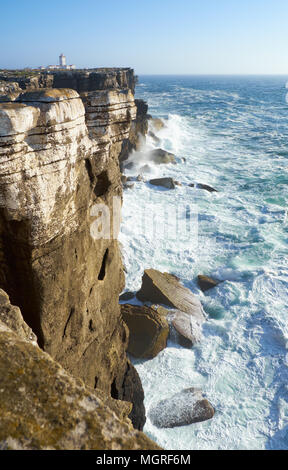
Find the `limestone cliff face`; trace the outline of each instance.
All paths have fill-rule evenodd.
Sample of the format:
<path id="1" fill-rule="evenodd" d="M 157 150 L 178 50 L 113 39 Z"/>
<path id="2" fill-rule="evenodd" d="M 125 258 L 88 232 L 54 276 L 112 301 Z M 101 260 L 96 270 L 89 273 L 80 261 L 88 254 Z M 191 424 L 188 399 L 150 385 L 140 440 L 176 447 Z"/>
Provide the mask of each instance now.
<path id="1" fill-rule="evenodd" d="M 119 165 L 119 156 L 135 122 L 137 111 L 133 97 L 134 83 L 133 73 L 129 68 L 125 75 L 123 70 L 106 75 L 102 71 L 98 77 L 87 75 L 85 81 L 78 73 L 53 78 L 59 87 L 65 84 L 70 88 L 30 90 L 19 94 L 15 101 L 0 104 L 0 285 L 10 296 L 12 303 L 20 307 L 25 320 L 37 336 L 39 345 L 69 372 L 82 380 L 90 387 L 103 391 L 106 396 L 133 401 L 136 386 L 142 388 L 137 374 L 127 360 L 128 331 L 121 318 L 118 302 L 118 297 L 124 285 L 124 277 L 117 239 L 94 239 L 90 232 L 92 221 L 91 210 L 94 204 L 105 203 L 112 212 L 113 197 L 122 195 Z M 140 428 L 144 425 L 143 404 L 137 404 L 139 412 L 133 423 Z"/>
<path id="2" fill-rule="evenodd" d="M 97 391 L 85 387 L 82 381 L 74 378 L 49 356 L 38 347 L 31 329 L 24 322 L 19 308 L 12 306 L 6 293 L 0 289 L 0 450 L 9 449 L 51 450 L 104 449 L 121 450 L 134 449 L 158 449 L 157 445 L 140 432 L 133 429 L 130 421 L 125 417 L 131 406 L 127 403 L 114 400 Z"/>

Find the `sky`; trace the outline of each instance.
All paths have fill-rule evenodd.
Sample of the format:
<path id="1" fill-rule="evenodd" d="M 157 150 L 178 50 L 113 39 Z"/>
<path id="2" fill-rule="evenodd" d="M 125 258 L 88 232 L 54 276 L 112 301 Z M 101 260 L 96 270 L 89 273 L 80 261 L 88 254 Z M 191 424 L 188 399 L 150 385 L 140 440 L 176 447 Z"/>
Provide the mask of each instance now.
<path id="1" fill-rule="evenodd" d="M 78 67 L 127 66 L 134 68 L 137 74 L 288 74 L 288 0 L 282 0 L 107 0 L 52 0 L 44 2 L 31 0 L 0 0 L 0 68 L 37 67 L 41 65 L 57 64 L 59 55 L 63 52 L 67 58 L 67 63 L 74 64 Z"/>

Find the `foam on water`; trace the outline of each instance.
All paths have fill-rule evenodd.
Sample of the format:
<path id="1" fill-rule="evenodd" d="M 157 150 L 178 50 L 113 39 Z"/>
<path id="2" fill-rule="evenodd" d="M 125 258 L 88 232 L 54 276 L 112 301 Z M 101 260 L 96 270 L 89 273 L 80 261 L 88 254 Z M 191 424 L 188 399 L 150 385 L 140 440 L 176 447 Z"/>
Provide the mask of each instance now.
<path id="1" fill-rule="evenodd" d="M 137 90 L 137 97 L 147 99 L 150 114 L 165 119 L 166 127 L 156 134 L 162 140 L 159 146 L 176 154 L 177 165 L 153 165 L 145 177 L 171 176 L 183 184 L 173 191 L 151 186 L 146 182 L 136 182 L 134 188 L 124 192 L 123 220 L 120 238 L 127 272 L 126 288 L 135 291 L 140 287 L 143 270 L 150 267 L 177 274 L 186 286 L 198 295 L 209 318 L 203 327 L 201 342 L 188 350 L 170 341 L 167 348 L 154 359 L 147 361 L 135 361 L 145 392 L 145 404 L 148 411 L 162 399 L 169 397 L 187 387 L 201 387 L 216 410 L 216 415 L 209 421 L 172 429 L 157 429 L 148 418 L 144 431 L 166 449 L 288 449 L 288 377 L 287 244 L 287 205 L 288 107 L 285 101 L 285 80 L 278 78 L 263 78 L 143 77 Z M 198 245 L 195 241 L 196 227 L 192 239 L 167 237 L 152 223 L 155 206 L 164 215 L 188 204 L 198 212 Z M 210 275 L 224 281 L 203 295 L 194 280 L 199 273 Z M 213 193 L 189 187 L 190 182 L 204 183 L 216 188 L 219 192 Z M 144 152 L 153 147 L 153 139 L 148 139 Z M 185 210 L 179 215 L 182 228 L 186 217 Z M 147 216 L 138 215 L 145 206 Z M 131 176 L 137 170 L 128 170 Z"/>

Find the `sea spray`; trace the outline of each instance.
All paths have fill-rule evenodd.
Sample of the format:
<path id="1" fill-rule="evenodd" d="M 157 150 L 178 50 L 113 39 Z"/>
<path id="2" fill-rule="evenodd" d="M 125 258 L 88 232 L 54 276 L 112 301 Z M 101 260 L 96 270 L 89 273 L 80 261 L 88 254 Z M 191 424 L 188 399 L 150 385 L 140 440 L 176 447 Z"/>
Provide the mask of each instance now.
<path id="1" fill-rule="evenodd" d="M 147 412 L 161 399 L 168 398 L 185 388 L 198 387 L 204 390 L 217 412 L 211 421 L 172 429 L 159 429 L 148 419 L 144 430 L 162 446 L 171 449 L 288 449 L 288 425 L 287 294 L 287 204 L 288 108 L 286 102 L 285 79 L 278 77 L 255 78 L 251 77 L 142 77 L 136 95 L 148 101 L 150 115 L 163 118 L 166 127 L 157 132 L 158 146 L 175 154 L 177 165 L 150 165 L 150 172 L 145 178 L 169 176 L 183 184 L 172 191 L 151 187 L 147 181 L 136 182 L 133 190 L 124 192 L 123 219 L 121 237 L 127 273 L 126 283 L 128 290 L 139 290 L 144 269 L 152 267 L 177 274 L 186 286 L 198 295 L 210 319 L 203 325 L 202 340 L 192 348 L 188 349 L 170 340 L 167 348 L 150 361 L 136 361 L 136 366 L 143 382 Z M 169 207 L 190 204 L 198 210 L 198 244 L 193 250 L 180 240 L 155 239 L 154 243 L 142 232 L 134 232 L 133 216 L 144 203 L 152 208 L 162 202 Z M 224 281 L 204 294 L 199 290 L 196 280 L 198 274 L 206 274 Z M 188 187 L 191 182 L 207 184 L 216 188 L 218 193 Z M 149 136 L 147 146 L 156 147 Z M 132 176 L 136 172 L 131 169 L 126 172 Z"/>

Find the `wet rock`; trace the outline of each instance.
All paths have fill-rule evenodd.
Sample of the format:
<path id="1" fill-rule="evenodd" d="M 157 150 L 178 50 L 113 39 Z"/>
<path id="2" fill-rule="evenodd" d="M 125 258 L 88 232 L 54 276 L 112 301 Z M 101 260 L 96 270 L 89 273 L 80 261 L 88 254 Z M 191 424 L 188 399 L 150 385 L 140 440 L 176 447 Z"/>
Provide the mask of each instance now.
<path id="1" fill-rule="evenodd" d="M 124 378 L 123 387 L 123 393 L 118 399 L 133 403 L 132 409 L 128 417 L 130 418 L 135 429 L 142 431 L 146 421 L 146 413 L 144 403 L 144 392 L 140 378 L 137 371 L 130 361 L 128 361 L 127 370 Z"/>
<path id="2" fill-rule="evenodd" d="M 151 118 L 150 121 L 151 124 L 156 131 L 158 131 L 164 128 L 165 126 L 165 124 L 162 119 L 158 118 Z"/>
<path id="3" fill-rule="evenodd" d="M 190 187 L 194 187 L 196 188 L 205 190 L 209 192 L 219 192 L 216 189 L 208 185 L 199 183 L 193 184 L 195 183 L 193 183 L 189 184 Z"/>
<path id="4" fill-rule="evenodd" d="M 221 281 L 216 280 L 210 277 L 203 275 L 198 275 L 197 278 L 198 284 L 201 290 L 204 292 L 212 288 L 217 286 Z"/>
<path id="5" fill-rule="evenodd" d="M 125 292 L 119 296 L 119 300 L 121 301 L 125 301 L 130 300 L 135 297 L 135 293 L 128 291 L 126 292 Z"/>
<path id="6" fill-rule="evenodd" d="M 135 183 L 125 183 L 123 186 L 124 189 L 133 189 L 133 188 L 135 185 Z"/>
<path id="7" fill-rule="evenodd" d="M 153 140 L 156 145 L 159 145 L 161 141 L 162 140 L 158 138 L 153 131 L 150 130 L 148 133 L 148 137 L 149 135 Z"/>
<path id="8" fill-rule="evenodd" d="M 175 183 L 172 177 L 164 177 L 162 178 L 158 178 L 149 180 L 149 183 L 155 186 L 161 186 L 168 189 L 175 189 Z"/>
<path id="9" fill-rule="evenodd" d="M 177 310 L 170 310 L 168 316 L 171 321 L 172 326 L 173 326 L 177 333 L 177 340 L 181 345 L 190 347 L 201 340 L 202 322 L 190 315 L 184 312 Z"/>
<path id="10" fill-rule="evenodd" d="M 133 356 L 137 358 L 154 358 L 160 351 L 166 347 L 169 331 L 169 326 L 167 320 L 156 313 L 152 308 L 144 306 L 137 306 L 125 304 L 121 306 L 121 311 L 123 318 L 129 329 L 129 337 L 128 352 Z"/>
<path id="11" fill-rule="evenodd" d="M 153 269 L 148 269 L 144 271 L 142 279 L 142 285 L 140 291 L 138 291 L 136 295 L 138 299 L 144 302 L 149 301 L 156 304 L 163 304 L 179 310 L 195 317 L 202 323 L 205 319 L 205 313 L 199 300 L 189 289 L 184 287 L 175 276 L 168 273 L 161 273 L 160 271 Z"/>
<path id="12" fill-rule="evenodd" d="M 167 317 L 171 311 L 171 310 L 164 307 L 160 305 L 151 305 L 151 308 L 157 312 L 160 316 Z"/>
<path id="13" fill-rule="evenodd" d="M 144 175 L 139 174 L 136 178 L 137 181 L 144 181 L 145 180 L 143 176 Z"/>
<path id="14" fill-rule="evenodd" d="M 148 158 L 156 164 L 161 164 L 176 163 L 175 156 L 171 153 L 159 148 L 153 150 L 148 153 Z"/>
<path id="15" fill-rule="evenodd" d="M 159 428 L 170 428 L 187 425 L 198 422 L 206 421 L 214 416 L 215 411 L 214 409 L 207 399 L 205 399 L 201 390 L 196 388 L 187 388 L 167 399 L 161 401 L 149 411 L 149 417 L 153 424 Z"/>
<path id="16" fill-rule="evenodd" d="M 121 180 L 122 184 L 125 184 L 126 183 L 128 179 L 126 175 L 122 174 L 121 176 Z"/>
<path id="17" fill-rule="evenodd" d="M 151 172 L 151 167 L 147 164 L 143 165 L 140 169 L 140 172 L 143 173 L 147 173 Z"/>

